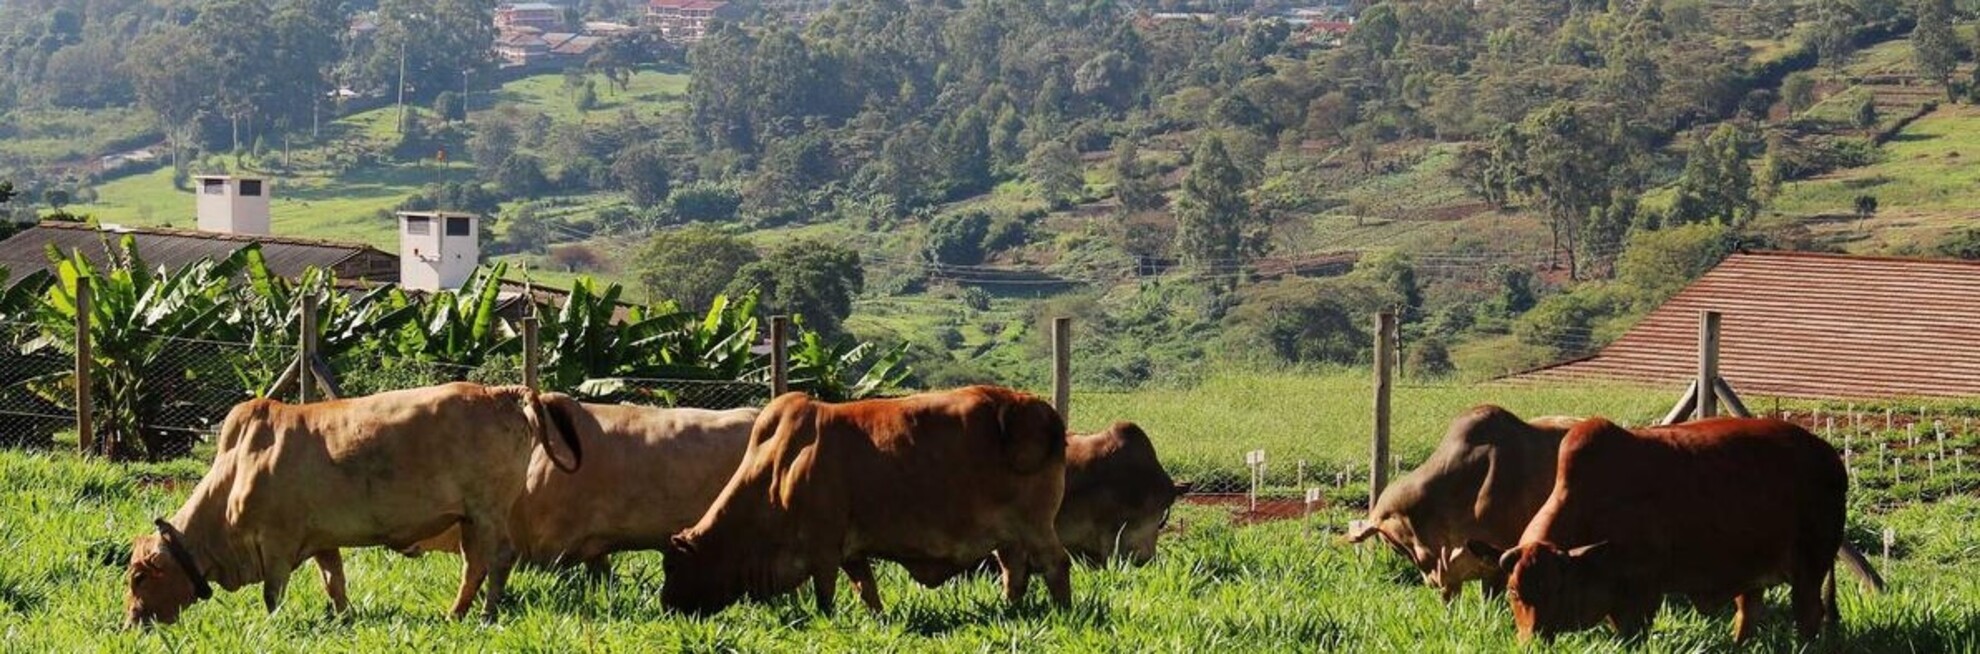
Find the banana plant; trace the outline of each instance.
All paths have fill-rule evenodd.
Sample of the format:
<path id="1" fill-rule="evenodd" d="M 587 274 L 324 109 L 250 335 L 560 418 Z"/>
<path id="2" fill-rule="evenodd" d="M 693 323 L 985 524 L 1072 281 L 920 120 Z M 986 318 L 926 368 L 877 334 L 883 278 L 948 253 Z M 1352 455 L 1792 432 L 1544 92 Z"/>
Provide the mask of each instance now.
<path id="1" fill-rule="evenodd" d="M 791 387 L 827 401 L 847 401 L 877 396 L 898 391 L 900 386 L 911 373 L 911 369 L 903 363 L 906 353 L 906 343 L 892 348 L 883 348 L 872 342 L 856 342 L 849 339 L 830 339 L 813 330 L 804 329 L 799 318 L 799 336 L 795 347 L 789 351 L 790 364 L 789 375 Z"/>
<path id="2" fill-rule="evenodd" d="M 37 304 L 37 299 L 45 290 L 50 282 L 50 276 L 46 270 L 36 269 L 10 284 L 11 272 L 7 267 L 0 266 L 0 297 L 0 322 L 13 323 L 30 317 Z"/>
<path id="3" fill-rule="evenodd" d="M 495 355 L 520 352 L 520 338 L 514 327 L 499 315 L 501 280 L 506 271 L 506 264 L 499 263 L 491 268 L 479 269 L 458 291 L 440 291 L 417 303 L 396 289 L 387 293 L 387 307 L 417 306 L 417 317 L 403 329 L 402 353 L 417 358 L 461 367 L 462 372 L 454 377 L 465 379 L 466 369 L 479 366 Z"/>
<path id="4" fill-rule="evenodd" d="M 256 352 L 278 352 L 295 345 L 302 314 L 300 298 L 308 294 L 318 297 L 315 320 L 317 350 L 325 360 L 336 358 L 384 334 L 393 334 L 419 316 L 419 308 L 408 302 L 394 301 L 396 288 L 388 283 L 359 292 L 344 292 L 332 270 L 307 268 L 300 279 L 292 280 L 272 273 L 257 243 L 246 247 L 244 267 L 248 284 L 239 290 L 234 321 L 251 331 Z M 265 389 L 271 381 L 262 369 L 244 370 L 241 381 L 247 389 Z"/>
<path id="5" fill-rule="evenodd" d="M 660 351 L 678 332 L 693 323 L 693 316 L 674 310 L 672 304 L 664 304 L 651 313 L 646 307 L 626 307 L 623 319 L 617 321 L 623 287 L 615 283 L 602 285 L 587 277 L 576 280 L 565 302 L 542 327 L 551 347 L 544 363 L 544 381 L 553 389 L 578 389 L 586 380 L 634 375 L 649 372 L 642 363 L 660 359 Z"/>
<path id="6" fill-rule="evenodd" d="M 181 423 L 217 420 L 209 394 L 232 373 L 226 355 L 215 350 L 218 343 L 240 341 L 244 335 L 225 320 L 229 307 L 231 280 L 242 271 L 246 254 L 239 250 L 224 258 L 203 260 L 174 271 L 150 269 L 141 258 L 131 235 L 118 239 L 109 267 L 98 269 L 78 251 L 65 255 L 51 245 L 46 253 L 56 270 L 54 283 L 47 288 L 34 314 L 43 334 L 22 349 L 28 355 L 48 348 L 73 353 L 80 280 L 89 279 L 92 289 L 89 326 L 94 376 L 92 385 L 100 443 L 117 448 L 105 453 L 122 456 L 124 444 L 142 443 L 144 455 L 154 459 L 189 448 L 193 432 L 166 428 L 168 411 Z M 75 371 L 61 371 L 31 383 L 45 399 L 63 406 L 72 404 Z"/>

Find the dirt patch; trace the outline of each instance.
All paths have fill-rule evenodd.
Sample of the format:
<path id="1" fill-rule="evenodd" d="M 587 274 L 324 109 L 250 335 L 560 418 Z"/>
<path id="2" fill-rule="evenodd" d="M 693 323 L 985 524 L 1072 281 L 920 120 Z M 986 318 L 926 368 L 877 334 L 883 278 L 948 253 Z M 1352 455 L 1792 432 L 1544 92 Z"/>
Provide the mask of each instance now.
<path id="1" fill-rule="evenodd" d="M 1207 493 L 1185 495 L 1184 500 L 1192 505 L 1224 507 L 1231 509 L 1231 519 L 1234 524 L 1243 526 L 1275 521 L 1303 518 L 1309 515 L 1308 506 L 1301 500 L 1282 498 L 1259 498 L 1254 509 L 1248 495 L 1235 493 Z M 1325 501 L 1313 505 L 1312 510 L 1316 512 L 1326 507 Z"/>

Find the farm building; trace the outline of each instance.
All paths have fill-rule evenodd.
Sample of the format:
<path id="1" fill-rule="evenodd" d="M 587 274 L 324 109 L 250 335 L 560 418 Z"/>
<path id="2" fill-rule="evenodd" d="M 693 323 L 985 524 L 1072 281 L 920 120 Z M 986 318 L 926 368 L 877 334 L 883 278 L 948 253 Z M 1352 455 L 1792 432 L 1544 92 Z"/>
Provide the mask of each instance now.
<path id="1" fill-rule="evenodd" d="M 1734 254 L 1657 309 L 1620 338 L 1595 355 L 1520 374 L 1520 378 L 1550 381 L 1603 379 L 1664 384 L 1680 390 L 1695 374 L 1700 312 L 1712 309 L 1721 313 L 1720 372 L 1741 394 L 1816 399 L 1980 396 L 1980 262 L 1777 252 L 1743 252 Z"/>

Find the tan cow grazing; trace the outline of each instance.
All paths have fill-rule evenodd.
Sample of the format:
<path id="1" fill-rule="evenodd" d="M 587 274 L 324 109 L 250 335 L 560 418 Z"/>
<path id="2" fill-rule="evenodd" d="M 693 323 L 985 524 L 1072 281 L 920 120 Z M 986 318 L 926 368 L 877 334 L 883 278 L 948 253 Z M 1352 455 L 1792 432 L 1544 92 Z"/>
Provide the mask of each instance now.
<path id="1" fill-rule="evenodd" d="M 1840 550 L 1873 588 L 1881 584 L 1864 561 L 1842 545 L 1848 477 L 1834 447 L 1792 423 L 1768 419 L 1721 418 L 1631 431 L 1597 418 L 1576 425 L 1561 442 L 1555 488 L 1516 546 L 1496 559 L 1511 572 L 1508 594 L 1522 641 L 1590 627 L 1607 619 L 1624 636 L 1635 637 L 1647 628 L 1667 594 L 1683 594 L 1705 608 L 1736 601 L 1735 642 L 1751 637 L 1766 588 L 1784 582 L 1791 585 L 1792 608 L 1800 637 L 1811 640 L 1825 623 L 1837 622 L 1833 568 Z M 1495 551 L 1480 543 L 1477 554 L 1490 557 Z"/>
<path id="2" fill-rule="evenodd" d="M 1436 449 L 1425 462 L 1384 489 L 1365 521 L 1357 521 L 1349 528 L 1348 541 L 1358 543 L 1374 535 L 1413 563 L 1429 585 L 1439 589 L 1445 603 L 1457 598 L 1467 581 L 1482 580 L 1485 594 L 1493 597 L 1505 588 L 1505 574 L 1490 560 L 1481 559 L 1467 551 L 1467 544 L 1475 540 L 1501 549 L 1516 546 L 1527 524 L 1552 491 L 1559 441 L 1579 419 L 1553 416 L 1526 422 L 1497 405 L 1480 405 L 1455 419 Z"/>
<path id="3" fill-rule="evenodd" d="M 452 615 L 463 618 L 485 579 L 488 587 L 484 605 L 486 618 L 493 620 L 516 554 L 508 541 L 507 515 L 522 493 L 532 449 L 551 449 L 549 430 L 557 430 L 567 452 L 558 457 L 573 470 L 582 462 L 581 440 L 595 440 L 596 423 L 573 399 L 557 394 L 539 394 L 527 388 L 456 383 L 297 406 L 260 398 L 236 405 L 222 424 L 214 463 L 176 515 L 156 521 L 158 533 L 137 537 L 128 571 L 127 624 L 172 623 L 186 606 L 211 596 L 212 583 L 230 591 L 259 582 L 268 611 L 277 609 L 291 572 L 306 559 L 317 561 L 336 609 L 347 610 L 339 548 L 383 545 L 399 550 L 457 524 L 465 526 L 466 569 Z"/>
<path id="4" fill-rule="evenodd" d="M 1070 605 L 1069 559 L 1053 527 L 1065 482 L 1066 426 L 1051 405 L 1032 396 L 1003 388 L 979 386 L 900 398 L 830 404 L 794 392 L 775 399 L 757 420 L 743 463 L 699 523 L 675 537 L 664 551 L 663 606 L 697 615 L 719 611 L 746 596 L 763 599 L 791 591 L 811 579 L 820 612 L 831 612 L 839 569 L 843 568 L 870 610 L 882 610 L 869 559 L 898 561 L 923 584 L 939 584 L 954 572 L 994 552 L 1003 569 L 1005 595 L 1013 604 L 1023 597 L 1033 565 L 1042 568 L 1054 602 Z"/>
<path id="5" fill-rule="evenodd" d="M 759 409 L 743 408 L 724 411 L 587 403 L 582 406 L 596 419 L 601 431 L 581 444 L 588 457 L 585 467 L 573 473 L 561 472 L 547 452 L 536 451 L 530 464 L 528 486 L 511 515 L 510 528 L 522 563 L 546 567 L 584 563 L 595 578 L 608 572 L 610 552 L 660 549 L 677 532 L 695 524 L 722 490 L 743 458 Z M 407 551 L 459 551 L 459 528 L 454 528 Z"/>
<path id="6" fill-rule="evenodd" d="M 1133 422 L 1117 422 L 1106 430 L 1092 434 L 1068 436 L 1066 456 L 1066 482 L 1064 496 L 1055 523 L 1060 540 L 1074 557 L 1093 566 L 1118 558 L 1140 566 L 1154 558 L 1158 536 L 1174 501 L 1189 490 L 1188 483 L 1177 483 L 1165 472 L 1146 433 Z"/>

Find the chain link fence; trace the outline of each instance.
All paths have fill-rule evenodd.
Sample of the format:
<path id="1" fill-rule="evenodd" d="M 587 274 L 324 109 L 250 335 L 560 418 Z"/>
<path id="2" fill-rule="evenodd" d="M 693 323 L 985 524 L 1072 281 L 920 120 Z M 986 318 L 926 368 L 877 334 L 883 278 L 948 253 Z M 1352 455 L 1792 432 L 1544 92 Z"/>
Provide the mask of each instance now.
<path id="1" fill-rule="evenodd" d="M 226 341 L 161 336 L 145 339 L 151 343 L 137 359 L 99 363 L 90 373 L 95 401 L 95 430 L 97 441 L 128 455 L 159 459 L 189 456 L 216 431 L 233 405 L 262 393 L 294 358 L 293 348 Z"/>
<path id="2" fill-rule="evenodd" d="M 721 410 L 746 407 L 762 407 L 773 397 L 770 384 L 760 382 L 704 380 L 635 378 L 616 378 L 607 380 L 595 380 L 577 393 L 589 402 L 636 404 L 661 407 Z"/>
<path id="3" fill-rule="evenodd" d="M 56 434 L 74 429 L 73 384 L 68 373 L 73 368 L 73 354 L 61 348 L 35 343 L 43 334 L 38 324 L 0 320 L 0 447 L 46 447 L 54 445 Z"/>

